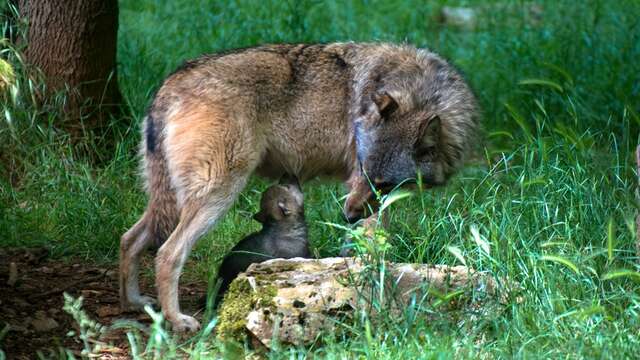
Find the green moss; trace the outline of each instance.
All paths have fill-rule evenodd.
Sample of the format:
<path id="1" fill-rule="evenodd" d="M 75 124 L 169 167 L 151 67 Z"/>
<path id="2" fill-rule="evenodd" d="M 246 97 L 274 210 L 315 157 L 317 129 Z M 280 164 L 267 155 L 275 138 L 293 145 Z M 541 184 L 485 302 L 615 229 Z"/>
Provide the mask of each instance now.
<path id="1" fill-rule="evenodd" d="M 219 323 L 217 329 L 217 334 L 218 338 L 226 340 L 242 340 L 245 335 L 246 318 L 249 312 L 254 309 L 255 305 L 259 304 L 260 307 L 273 306 L 273 299 L 277 293 L 276 287 L 272 285 L 258 286 L 256 291 L 254 291 L 246 278 L 238 278 L 233 281 L 224 296 L 219 313 Z"/>
<path id="2" fill-rule="evenodd" d="M 277 294 L 277 288 L 273 285 L 267 285 L 259 288 L 259 292 L 255 294 L 255 301 L 260 303 L 260 306 L 263 307 L 267 306 L 272 307 L 273 305 L 273 299 Z"/>
<path id="3" fill-rule="evenodd" d="M 278 275 L 282 273 L 287 271 L 291 271 L 299 269 L 299 264 L 295 263 L 277 262 L 277 266 L 267 267 L 261 268 L 259 272 L 255 272 L 257 273 L 267 275 Z"/>

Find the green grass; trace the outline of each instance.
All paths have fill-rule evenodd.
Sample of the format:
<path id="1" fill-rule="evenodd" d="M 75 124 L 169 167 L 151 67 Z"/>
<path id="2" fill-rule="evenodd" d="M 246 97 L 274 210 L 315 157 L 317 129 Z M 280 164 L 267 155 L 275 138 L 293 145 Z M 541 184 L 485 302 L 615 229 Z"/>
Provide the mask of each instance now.
<path id="1" fill-rule="evenodd" d="M 635 188 L 634 151 L 640 126 L 640 4 L 636 1 L 539 1 L 544 15 L 534 22 L 527 11 L 529 2 L 489 1 L 474 30 L 443 26 L 436 19 L 443 1 L 346 1 L 233 2 L 124 0 L 120 2 L 119 82 L 132 115 L 112 129 L 118 145 L 99 167 L 79 154 L 78 146 L 99 151 L 99 140 L 88 137 L 82 145 L 73 145 L 54 128 L 62 120 L 56 111 L 56 98 L 36 109 L 29 100 L 36 85 L 18 77 L 16 98 L 3 100 L 0 127 L 0 175 L 0 205 L 0 246 L 49 245 L 55 256 L 84 257 L 115 264 L 119 237 L 143 211 L 146 202 L 139 185 L 136 155 L 137 127 L 146 106 L 163 78 L 185 59 L 207 52 L 268 42 L 359 41 L 404 41 L 431 48 L 449 58 L 467 77 L 482 104 L 485 144 L 469 165 L 445 188 L 422 192 L 392 207 L 388 260 L 414 262 L 457 264 L 461 261 L 499 277 L 509 277 L 522 284 L 524 301 L 478 321 L 400 322 L 384 324 L 368 334 L 364 320 L 349 339 L 331 339 L 325 347 L 282 349 L 269 355 L 274 358 L 301 357 L 310 352 L 329 358 L 477 358 L 622 358 L 640 355 L 640 283 L 634 245 Z M 205 279 L 218 260 L 237 241 L 257 227 L 251 220 L 266 181 L 254 179 L 222 223 L 200 243 L 191 256 L 199 260 L 189 275 Z M 341 223 L 340 199 L 344 191 L 338 183 L 316 182 L 305 184 L 306 207 L 313 248 L 321 256 L 336 256 L 344 233 L 323 222 Z M 207 339 L 178 346 L 178 352 L 205 348 L 228 353 L 234 349 Z M 474 1 L 451 1 L 446 4 L 480 6 Z M 5 52 L 19 74 L 20 60 Z M 476 226 L 480 241 L 470 231 Z"/>

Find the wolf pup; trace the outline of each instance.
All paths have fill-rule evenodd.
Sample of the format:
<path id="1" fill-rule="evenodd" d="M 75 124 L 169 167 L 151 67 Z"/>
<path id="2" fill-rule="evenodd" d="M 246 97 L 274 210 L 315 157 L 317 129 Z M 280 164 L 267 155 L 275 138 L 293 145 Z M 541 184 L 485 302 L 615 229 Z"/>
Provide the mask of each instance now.
<path id="1" fill-rule="evenodd" d="M 236 278 L 239 273 L 244 271 L 252 264 L 275 258 L 311 257 L 307 236 L 307 228 L 304 217 L 303 194 L 297 179 L 284 177 L 277 185 L 270 186 L 262 195 L 259 212 L 253 218 L 264 225 L 261 230 L 246 237 L 233 248 L 230 254 L 223 261 L 219 270 L 219 277 L 223 279 L 219 294 L 224 294 L 232 280 Z"/>
<path id="2" fill-rule="evenodd" d="M 163 314 L 176 331 L 193 331 L 199 328 L 198 320 L 180 312 L 178 284 L 183 266 L 194 244 L 223 217 L 253 173 L 276 179 L 286 173 L 294 175 L 303 182 L 318 176 L 327 176 L 346 180 L 348 186 L 366 189 L 348 194 L 344 212 L 351 221 L 365 216 L 364 210 L 373 193 L 358 184 L 371 183 L 383 193 L 398 185 L 414 182 L 418 173 L 426 186 L 444 185 L 462 164 L 469 149 L 473 147 L 478 129 L 476 100 L 460 74 L 437 54 L 413 46 L 373 43 L 336 43 L 331 44 L 269 45 L 204 56 L 188 62 L 167 78 L 155 96 L 142 125 L 142 165 L 149 202 L 139 221 L 122 236 L 120 248 L 120 296 L 123 309 L 138 308 L 153 300 L 141 296 L 138 283 L 139 261 L 143 250 L 153 244 L 160 247 L 156 256 L 156 285 Z"/>

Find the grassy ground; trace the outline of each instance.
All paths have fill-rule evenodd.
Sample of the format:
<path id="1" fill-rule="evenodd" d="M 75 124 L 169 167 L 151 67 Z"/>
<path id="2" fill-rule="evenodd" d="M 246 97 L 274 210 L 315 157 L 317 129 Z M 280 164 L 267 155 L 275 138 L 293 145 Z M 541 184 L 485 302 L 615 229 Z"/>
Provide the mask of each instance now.
<path id="1" fill-rule="evenodd" d="M 420 193 L 393 208 L 388 260 L 456 264 L 462 261 L 498 276 L 508 276 L 523 284 L 524 302 L 480 321 L 431 323 L 402 321 L 367 333 L 365 325 L 351 338 L 332 341 L 323 348 L 280 350 L 271 357 L 296 357 L 313 352 L 333 359 L 361 355 L 376 358 L 526 357 L 621 358 L 640 355 L 640 273 L 614 277 L 619 269 L 639 271 L 634 250 L 635 178 L 632 152 L 638 141 L 640 102 L 640 4 L 634 0 L 538 1 L 533 11 L 530 2 L 490 1 L 480 5 L 472 1 L 445 2 L 483 9 L 474 29 L 444 26 L 437 19 L 444 1 L 299 1 L 279 2 L 179 0 L 156 2 L 150 0 L 120 1 L 119 72 L 120 87 L 130 107 L 130 117 L 113 123 L 118 145 L 103 166 L 92 165 L 54 128 L 58 118 L 55 99 L 37 112 L 29 103 L 29 83 L 21 83 L 15 99 L 4 98 L 0 137 L 0 171 L 10 176 L 0 176 L 0 246 L 49 245 L 56 256 L 78 256 L 115 264 L 119 236 L 137 219 L 146 204 L 136 173 L 137 124 L 160 81 L 183 60 L 202 53 L 268 42 L 355 41 L 405 41 L 432 49 L 446 56 L 463 71 L 475 90 L 484 111 L 485 145 L 465 170 L 446 188 Z M 255 178 L 220 226 L 199 243 L 191 257 L 200 260 L 188 268 L 189 276 L 206 277 L 222 254 L 256 226 L 250 219 L 266 182 Z M 337 255 L 343 233 L 323 222 L 341 223 L 340 198 L 344 192 L 339 184 L 314 182 L 304 185 L 312 245 L 319 256 Z M 474 224 L 489 245 L 490 252 L 483 251 L 469 231 Z M 204 340 L 184 345 L 183 350 L 198 346 L 226 351 L 223 345 Z M 98 141 L 89 137 L 83 146 L 90 148 Z"/>

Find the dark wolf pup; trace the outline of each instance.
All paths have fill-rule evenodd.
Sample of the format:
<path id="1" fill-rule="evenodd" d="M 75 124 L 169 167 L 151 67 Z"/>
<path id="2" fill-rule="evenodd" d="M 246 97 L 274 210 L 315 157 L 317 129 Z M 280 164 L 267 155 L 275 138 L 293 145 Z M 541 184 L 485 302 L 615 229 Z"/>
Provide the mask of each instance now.
<path id="1" fill-rule="evenodd" d="M 461 166 L 477 132 L 476 101 L 465 81 L 447 62 L 432 52 L 407 45 L 338 43 L 322 45 L 270 45 L 204 56 L 187 63 L 166 79 L 156 95 L 143 122 L 142 163 L 149 200 L 147 209 L 136 224 L 122 236 L 120 251 L 120 296 L 123 309 L 138 308 L 152 300 L 140 294 L 138 283 L 139 257 L 150 244 L 161 245 L 156 256 L 156 284 L 162 312 L 176 331 L 193 331 L 199 328 L 197 320 L 179 311 L 178 282 L 184 264 L 195 242 L 221 219 L 253 173 L 276 179 L 288 172 L 303 181 L 319 176 L 331 176 L 345 180 L 352 191 L 345 202 L 345 214 L 352 220 L 360 218 L 373 193 L 364 184 L 371 183 L 384 192 L 401 183 L 411 182 L 419 173 L 427 186 L 442 185 Z"/>
<path id="2" fill-rule="evenodd" d="M 253 218 L 264 225 L 261 230 L 246 237 L 233 248 L 231 252 L 223 261 L 220 267 L 219 276 L 222 280 L 219 294 L 224 293 L 233 279 L 235 279 L 239 273 L 244 272 L 252 263 L 259 263 L 270 259 L 279 258 L 311 257 L 307 236 L 307 228 L 304 217 L 303 194 L 296 178 L 284 178 L 276 185 L 269 187 L 262 195 L 259 212 Z"/>

